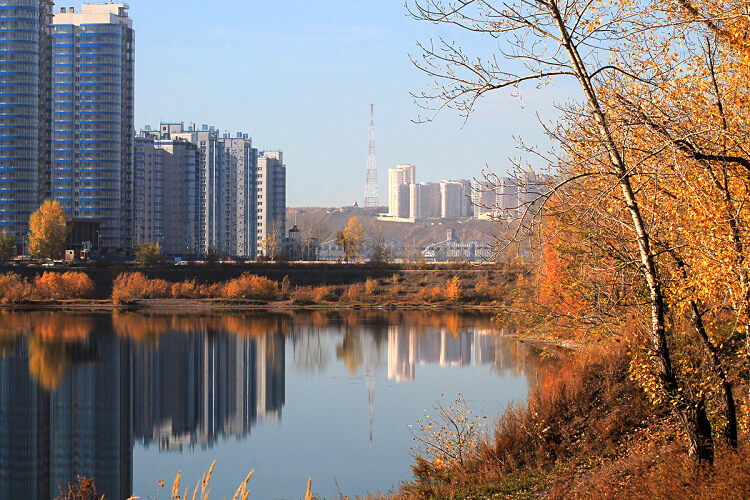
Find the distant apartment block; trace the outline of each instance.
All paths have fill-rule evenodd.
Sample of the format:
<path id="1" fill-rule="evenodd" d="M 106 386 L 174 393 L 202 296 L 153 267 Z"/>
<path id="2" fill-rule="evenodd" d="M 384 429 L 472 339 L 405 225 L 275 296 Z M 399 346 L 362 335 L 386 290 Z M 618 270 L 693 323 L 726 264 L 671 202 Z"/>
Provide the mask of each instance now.
<path id="1" fill-rule="evenodd" d="M 279 246 L 286 235 L 286 167 L 283 161 L 283 152 L 279 151 L 261 153 L 258 158 L 257 179 L 257 198 L 256 202 L 257 214 L 257 242 L 258 254 L 268 256 L 273 247 Z"/>
<path id="2" fill-rule="evenodd" d="M 440 181 L 441 205 L 441 218 L 450 219 L 469 217 L 473 215 L 471 200 L 471 183 L 467 180 L 461 180 L 457 181 Z"/>
<path id="3" fill-rule="evenodd" d="M 224 157 L 223 161 L 227 182 L 223 183 L 227 186 L 223 199 L 223 239 L 228 253 L 235 256 L 253 257 L 257 255 L 256 236 L 255 232 L 257 225 L 257 213 L 255 209 L 255 202 L 258 183 L 257 179 L 258 151 L 252 147 L 252 141 L 247 134 L 237 133 L 237 137 L 231 138 L 227 133 L 219 142 L 223 148 Z"/>
<path id="4" fill-rule="evenodd" d="M 535 215 L 540 207 L 543 200 L 543 195 L 547 192 L 546 177 L 532 172 L 526 172 L 517 178 L 513 177 L 499 177 L 492 182 L 478 181 L 473 184 L 472 199 L 475 209 L 475 217 L 482 219 L 509 219 Z"/>
<path id="5" fill-rule="evenodd" d="M 101 247 L 106 250 L 122 250 L 132 247 L 133 209 L 132 205 L 133 193 L 134 68 L 134 33 L 132 20 L 128 16 L 128 5 L 123 3 L 96 5 L 84 4 L 81 12 L 63 9 L 54 16 L 54 113 L 52 195 L 62 204 L 70 217 L 101 220 Z"/>
<path id="6" fill-rule="evenodd" d="M 432 218 L 454 218 L 471 217 L 473 213 L 471 198 L 471 182 L 466 180 L 415 183 L 415 165 L 399 165 L 389 171 L 389 209 L 388 214 L 380 217 L 381 220 L 390 221 L 413 222 L 417 220 Z"/>
<path id="7" fill-rule="evenodd" d="M 409 200 L 410 194 L 410 186 L 415 183 L 415 165 L 398 165 L 397 167 L 389 170 L 389 216 L 396 218 L 409 218 L 410 206 Z"/>
<path id="8" fill-rule="evenodd" d="M 159 243 L 165 253 L 171 255 L 194 256 L 198 254 L 197 196 L 198 170 L 198 147 L 184 140 L 161 139 L 150 137 L 140 137 L 135 139 L 135 163 L 134 208 L 135 214 L 134 241 L 136 245 L 147 243 Z"/>

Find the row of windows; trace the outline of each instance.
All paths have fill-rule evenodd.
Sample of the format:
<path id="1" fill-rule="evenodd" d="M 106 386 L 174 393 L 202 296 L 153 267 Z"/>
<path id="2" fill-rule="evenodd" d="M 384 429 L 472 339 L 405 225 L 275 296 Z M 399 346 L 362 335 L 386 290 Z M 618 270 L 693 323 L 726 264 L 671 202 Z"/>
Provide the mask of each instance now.
<path id="1" fill-rule="evenodd" d="M 59 73 L 55 75 L 55 85 L 62 87 L 75 83 L 83 85 L 94 83 L 106 83 L 121 84 L 122 78 L 119 72 L 110 72 L 106 73 L 102 73 L 78 74 L 74 77 L 72 73 Z"/>
<path id="2" fill-rule="evenodd" d="M 38 60 L 38 56 L 36 51 L 4 51 L 0 52 L 0 64 L 9 63 L 19 63 L 17 64 L 26 63 L 36 65 Z"/>
<path id="3" fill-rule="evenodd" d="M 0 42 L 14 41 L 21 42 L 32 42 L 26 45 L 36 44 L 38 40 L 38 32 L 35 30 L 17 30 L 13 30 L 5 31 L 0 31 Z"/>

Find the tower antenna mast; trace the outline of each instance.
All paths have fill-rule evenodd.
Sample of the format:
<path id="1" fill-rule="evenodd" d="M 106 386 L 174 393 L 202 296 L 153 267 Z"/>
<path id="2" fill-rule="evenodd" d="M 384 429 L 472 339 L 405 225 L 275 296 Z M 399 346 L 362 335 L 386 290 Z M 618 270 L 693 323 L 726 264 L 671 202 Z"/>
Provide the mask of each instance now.
<path id="1" fill-rule="evenodd" d="M 367 177 L 365 192 L 365 208 L 376 208 L 380 206 L 378 183 L 378 178 L 376 162 L 375 143 L 374 101 L 371 101 L 370 108 L 369 148 L 367 167 Z"/>

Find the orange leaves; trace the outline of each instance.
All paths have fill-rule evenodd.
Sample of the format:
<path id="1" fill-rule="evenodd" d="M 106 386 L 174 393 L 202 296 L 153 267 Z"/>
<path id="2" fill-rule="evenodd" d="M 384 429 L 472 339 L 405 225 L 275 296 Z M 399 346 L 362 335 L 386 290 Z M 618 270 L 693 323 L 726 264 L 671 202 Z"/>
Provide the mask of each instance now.
<path id="1" fill-rule="evenodd" d="M 94 290 L 94 282 L 83 272 L 70 272 L 62 273 L 46 272 L 36 277 L 32 283 L 11 272 L 0 276 L 0 303 L 5 304 L 15 304 L 33 300 L 49 300 L 80 299 L 90 297 Z"/>
<path id="2" fill-rule="evenodd" d="M 182 299 L 221 298 L 270 301 L 279 298 L 279 288 L 276 282 L 263 277 L 245 274 L 238 278 L 222 284 L 200 285 L 193 281 L 187 281 L 179 283 L 173 283 L 158 279 L 149 279 L 142 273 L 123 273 L 116 278 L 113 285 L 112 299 L 114 303 L 119 304 L 141 299 L 157 299 L 178 298 Z"/>
<path id="3" fill-rule="evenodd" d="M 222 296 L 225 298 L 239 299 L 260 300 L 268 301 L 277 299 L 279 294 L 278 285 L 276 282 L 263 277 L 247 274 L 243 274 L 242 276 L 225 284 L 222 291 Z"/>
<path id="4" fill-rule="evenodd" d="M 39 299 L 44 300 L 53 300 L 77 298 L 87 298 L 91 296 L 94 290 L 94 283 L 85 273 L 79 272 L 71 272 L 61 273 L 45 272 L 44 274 L 36 278 L 34 282 L 34 296 Z"/>

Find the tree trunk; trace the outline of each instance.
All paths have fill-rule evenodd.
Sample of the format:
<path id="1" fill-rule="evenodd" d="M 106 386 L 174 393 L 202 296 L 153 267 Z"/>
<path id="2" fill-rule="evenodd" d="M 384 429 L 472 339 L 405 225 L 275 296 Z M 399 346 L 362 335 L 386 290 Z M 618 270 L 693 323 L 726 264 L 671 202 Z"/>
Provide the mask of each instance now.
<path id="1" fill-rule="evenodd" d="M 688 440 L 688 454 L 692 457 L 700 464 L 705 463 L 712 464 L 714 459 L 714 445 L 711 430 L 711 426 L 706 413 L 705 404 L 703 400 L 693 404 L 679 412 L 678 416 L 686 432 Z"/>
<path id="2" fill-rule="evenodd" d="M 694 301 L 691 301 L 691 319 L 695 328 L 703 342 L 708 354 L 715 372 L 721 381 L 725 411 L 725 417 L 727 421 L 724 434 L 725 440 L 730 447 L 735 448 L 738 446 L 738 427 L 736 407 L 736 403 L 733 393 L 733 386 L 729 381 L 720 359 L 715 345 L 710 341 L 697 305 Z"/>
<path id="3" fill-rule="evenodd" d="M 700 463 L 713 461 L 713 441 L 711 435 L 711 426 L 706 414 L 704 403 L 692 401 L 681 391 L 672 366 L 666 331 L 666 309 L 660 276 L 651 246 L 651 239 L 642 214 L 632 185 L 630 172 L 612 135 L 608 119 L 600 105 L 596 91 L 592 83 L 586 66 L 570 34 L 557 5 L 557 0 L 546 0 L 546 4 L 558 28 L 561 38 L 560 42 L 567 53 L 574 71 L 585 95 L 598 128 L 600 140 L 608 153 L 613 173 L 617 175 L 626 207 L 630 213 L 637 242 L 642 272 L 648 287 L 651 312 L 651 326 L 652 356 L 660 386 L 681 422 L 688 441 L 690 455 Z"/>

